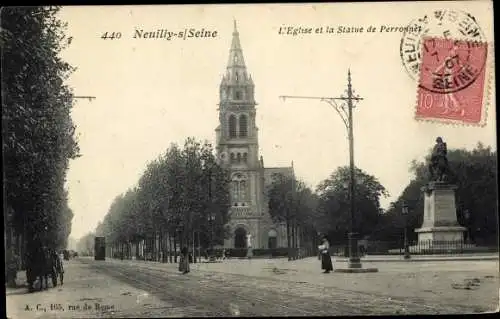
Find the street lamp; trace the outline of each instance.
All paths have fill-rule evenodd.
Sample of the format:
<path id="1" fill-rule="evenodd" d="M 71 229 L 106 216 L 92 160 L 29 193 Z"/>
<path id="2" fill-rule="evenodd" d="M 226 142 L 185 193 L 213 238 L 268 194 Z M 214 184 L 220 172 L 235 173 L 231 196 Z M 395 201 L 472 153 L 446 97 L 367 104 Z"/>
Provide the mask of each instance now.
<path id="1" fill-rule="evenodd" d="M 466 225 L 466 244 L 470 244 L 471 243 L 470 238 L 470 216 L 471 216 L 469 211 L 467 208 L 464 212 L 465 221 Z"/>
<path id="2" fill-rule="evenodd" d="M 353 102 L 357 102 L 364 99 L 355 94 L 351 84 L 351 74 L 349 69 L 348 71 L 347 96 L 333 97 L 317 97 L 295 96 L 280 96 L 284 99 L 289 98 L 314 99 L 326 102 L 338 113 L 346 127 L 348 132 L 349 148 L 350 181 L 349 185 L 350 187 L 350 232 L 348 233 L 349 247 L 349 258 L 348 267 L 351 269 L 355 269 L 362 268 L 361 262 L 358 253 L 358 249 L 357 234 L 354 229 L 355 221 L 355 194 L 354 190 L 355 184 L 354 146 L 353 123 L 353 114 L 352 110 L 355 106 Z M 344 102 L 340 106 L 336 102 L 340 100 Z"/>
<path id="3" fill-rule="evenodd" d="M 215 220 L 215 215 L 214 215 L 211 213 L 210 213 L 207 218 L 208 221 L 210 226 L 210 239 L 209 243 L 210 247 L 210 253 L 209 260 L 211 261 L 215 260 L 213 244 L 213 239 L 214 233 L 213 224 Z"/>
<path id="4" fill-rule="evenodd" d="M 404 202 L 403 200 L 402 209 L 402 214 L 404 217 L 404 259 L 409 259 L 411 258 L 410 254 L 409 249 L 407 234 L 407 225 L 408 207 L 405 200 Z"/>
<path id="5" fill-rule="evenodd" d="M 321 232 L 319 231 L 317 231 L 317 234 L 318 242 L 321 243 Z M 321 260 L 321 253 L 318 249 L 318 260 Z M 315 245 L 318 246 L 320 245 Z"/>

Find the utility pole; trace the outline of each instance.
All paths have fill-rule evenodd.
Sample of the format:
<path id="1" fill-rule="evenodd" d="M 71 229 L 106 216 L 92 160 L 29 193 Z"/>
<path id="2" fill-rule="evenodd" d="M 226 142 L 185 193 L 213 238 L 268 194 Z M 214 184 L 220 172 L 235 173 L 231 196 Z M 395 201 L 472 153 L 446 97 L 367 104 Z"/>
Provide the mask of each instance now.
<path id="1" fill-rule="evenodd" d="M 214 229 L 214 225 L 216 218 L 216 214 L 214 211 L 214 204 L 212 186 L 212 176 L 213 178 L 212 170 L 215 164 L 213 162 L 208 168 L 208 196 L 209 200 L 208 207 L 208 216 L 207 216 L 210 235 L 209 238 L 209 246 L 210 250 L 209 261 L 214 261 L 216 257 L 214 253 L 214 236 L 215 238 Z"/>
<path id="2" fill-rule="evenodd" d="M 358 241 L 357 234 L 354 229 L 355 225 L 355 176 L 354 153 L 353 119 L 353 114 L 352 110 L 355 106 L 354 103 L 363 100 L 359 95 L 354 96 L 354 90 L 352 89 L 350 68 L 348 72 L 347 96 L 333 97 L 296 96 L 280 96 L 284 100 L 288 98 L 303 99 L 313 99 L 322 101 L 328 103 L 338 113 L 345 125 L 348 133 L 349 147 L 350 180 L 349 186 L 350 212 L 350 231 L 348 235 L 349 245 L 349 257 L 348 268 L 362 268 L 361 262 L 358 252 Z M 342 101 L 340 105 L 336 101 Z"/>

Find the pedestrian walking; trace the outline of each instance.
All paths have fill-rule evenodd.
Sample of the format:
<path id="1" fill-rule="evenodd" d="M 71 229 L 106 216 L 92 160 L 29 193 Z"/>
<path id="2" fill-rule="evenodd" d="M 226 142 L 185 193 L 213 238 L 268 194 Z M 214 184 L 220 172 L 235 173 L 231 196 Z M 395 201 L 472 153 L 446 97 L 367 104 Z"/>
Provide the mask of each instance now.
<path id="1" fill-rule="evenodd" d="M 322 245 L 318 246 L 321 256 L 321 269 L 324 270 L 324 273 L 328 273 L 333 270 L 333 266 L 329 252 L 329 243 L 326 236 L 324 236 L 322 240 Z"/>
<path id="2" fill-rule="evenodd" d="M 188 249 L 185 245 L 181 250 L 181 254 L 179 264 L 179 271 L 183 273 L 184 274 L 186 274 L 190 272 L 189 261 L 189 254 Z"/>

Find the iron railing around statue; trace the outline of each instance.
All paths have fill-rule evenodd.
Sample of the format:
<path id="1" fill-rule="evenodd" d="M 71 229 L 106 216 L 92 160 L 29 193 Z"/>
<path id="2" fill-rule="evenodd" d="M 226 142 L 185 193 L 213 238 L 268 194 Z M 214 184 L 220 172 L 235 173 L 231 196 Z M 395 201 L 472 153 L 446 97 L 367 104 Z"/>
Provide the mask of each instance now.
<path id="1" fill-rule="evenodd" d="M 494 253 L 499 251 L 498 246 L 481 246 L 474 243 L 469 243 L 465 241 L 436 241 L 429 240 L 425 241 L 409 241 L 408 245 L 409 255 L 459 255 L 485 253 Z M 358 248 L 361 256 L 366 255 L 399 255 L 403 256 L 405 252 L 403 241 L 368 241 L 363 245 L 359 245 Z M 338 256 L 348 256 L 348 246 L 344 243 L 331 243 L 330 248 L 330 254 Z"/>

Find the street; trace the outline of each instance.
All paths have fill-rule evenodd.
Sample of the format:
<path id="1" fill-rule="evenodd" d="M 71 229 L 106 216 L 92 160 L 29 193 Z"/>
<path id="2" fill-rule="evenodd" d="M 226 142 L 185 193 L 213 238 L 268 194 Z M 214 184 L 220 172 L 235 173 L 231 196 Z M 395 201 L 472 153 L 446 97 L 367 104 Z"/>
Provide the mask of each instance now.
<path id="1" fill-rule="evenodd" d="M 498 239 L 498 158 L 496 113 L 490 102 L 495 96 L 493 1 L 462 2 L 436 9 L 436 3 L 416 2 L 405 4 L 336 5 L 255 6 L 12 6 L 2 11 L 3 105 L 4 256 L 7 318 L 281 317 L 371 315 L 435 315 L 488 313 L 500 310 L 500 281 Z"/>
<path id="2" fill-rule="evenodd" d="M 204 263 L 192 264 L 192 272 L 184 276 L 178 272 L 175 264 L 126 260 L 95 261 L 87 258 L 78 258 L 67 263 L 65 285 L 28 295 L 23 287 L 7 293 L 8 316 L 14 318 L 19 316 L 27 317 L 31 314 L 38 318 L 103 317 L 131 317 L 138 316 L 155 317 L 214 316 L 326 316 L 349 315 L 416 314 L 456 314 L 491 311 L 495 309 L 498 301 L 498 261 L 471 261 L 400 263 L 378 263 L 380 273 L 370 274 L 320 274 L 313 258 L 288 263 L 285 259 L 265 260 L 230 260 L 223 263 Z M 479 284 L 467 289 L 452 288 L 458 281 L 473 277 Z M 470 272 L 463 269 L 472 267 Z"/>

